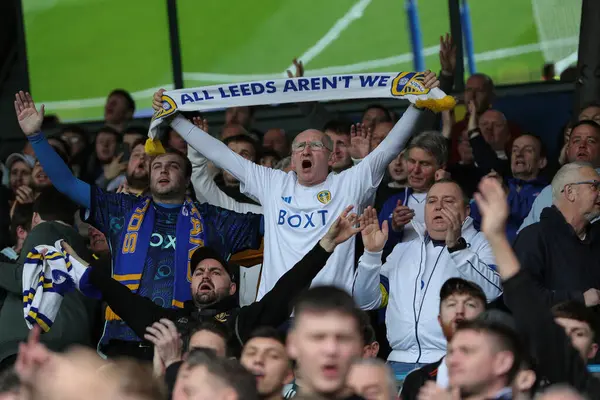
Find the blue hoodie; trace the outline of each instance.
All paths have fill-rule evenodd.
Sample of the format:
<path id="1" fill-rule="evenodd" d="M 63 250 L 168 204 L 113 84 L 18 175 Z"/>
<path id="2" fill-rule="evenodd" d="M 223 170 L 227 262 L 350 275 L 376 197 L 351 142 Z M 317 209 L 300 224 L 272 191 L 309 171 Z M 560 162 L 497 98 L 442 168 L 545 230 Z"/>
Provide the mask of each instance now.
<path id="1" fill-rule="evenodd" d="M 529 213 L 532 206 L 536 198 L 547 185 L 547 181 L 539 177 L 529 181 L 525 181 L 515 178 L 510 178 L 508 181 L 509 192 L 508 197 L 508 201 L 510 208 L 510 214 L 507 222 L 506 231 L 507 236 L 510 242 L 513 242 L 522 223 Z M 473 200 L 470 205 L 471 210 L 470 215 L 474 221 L 474 225 L 477 230 L 480 230 L 482 217 L 475 202 Z"/>
<path id="2" fill-rule="evenodd" d="M 413 191 L 411 187 L 406 187 L 405 189 L 387 199 L 384 203 L 381 209 L 378 217 L 381 225 L 386 220 L 388 220 L 389 234 L 388 239 L 383 250 L 383 260 L 390 254 L 396 244 L 401 242 L 403 238 L 403 230 L 398 232 L 392 230 L 392 214 L 397 205 L 398 201 L 400 201 L 402 205 L 407 205 L 409 198 Z"/>

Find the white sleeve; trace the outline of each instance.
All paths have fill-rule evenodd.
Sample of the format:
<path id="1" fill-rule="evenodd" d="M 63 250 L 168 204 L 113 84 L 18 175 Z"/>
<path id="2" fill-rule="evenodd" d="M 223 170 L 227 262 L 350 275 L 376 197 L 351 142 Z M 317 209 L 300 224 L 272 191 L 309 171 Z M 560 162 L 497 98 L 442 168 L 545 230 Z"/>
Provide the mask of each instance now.
<path id="1" fill-rule="evenodd" d="M 368 155 L 352 168 L 341 173 L 346 173 L 348 184 L 352 193 L 359 193 L 364 194 L 369 198 L 368 192 L 374 190 L 378 187 L 382 180 L 388 165 L 404 148 L 410 137 L 416 133 L 419 128 L 421 117 L 427 114 L 411 105 L 405 112 L 402 117 L 392 129 L 384 140 Z M 367 201 L 364 197 L 361 202 Z"/>
<path id="2" fill-rule="evenodd" d="M 450 254 L 450 258 L 462 278 L 476 283 L 481 287 L 485 294 L 488 302 L 492 301 L 502 294 L 501 277 L 496 271 L 495 259 L 490 244 L 483 238 L 483 234 L 479 233 L 473 238 L 473 242 L 466 249 L 455 251 Z"/>
<path id="3" fill-rule="evenodd" d="M 353 291 L 353 297 L 361 309 L 368 310 L 379 309 L 382 305 L 383 295 L 380 286 L 380 273 L 382 266 L 381 258 L 382 252 L 373 253 L 365 250 L 358 263 Z"/>
<path id="4" fill-rule="evenodd" d="M 188 145 L 188 157 L 192 165 L 192 182 L 196 196 L 199 202 L 204 202 L 242 214 L 250 212 L 256 214 L 262 214 L 262 207 L 254 204 L 241 203 L 232 198 L 222 191 L 214 181 L 214 174 L 211 174 L 208 167 L 208 160 L 197 151 Z"/>
<path id="5" fill-rule="evenodd" d="M 241 182 L 241 191 L 250 195 L 264 205 L 264 201 L 263 194 L 269 195 L 271 183 L 274 177 L 278 175 L 286 175 L 283 171 L 276 170 L 261 166 L 244 158 L 232 151 L 224 144 L 211 136 L 197 127 L 181 115 L 177 115 L 171 123 L 171 127 L 193 148 L 210 160 L 218 167 L 226 170 Z"/>

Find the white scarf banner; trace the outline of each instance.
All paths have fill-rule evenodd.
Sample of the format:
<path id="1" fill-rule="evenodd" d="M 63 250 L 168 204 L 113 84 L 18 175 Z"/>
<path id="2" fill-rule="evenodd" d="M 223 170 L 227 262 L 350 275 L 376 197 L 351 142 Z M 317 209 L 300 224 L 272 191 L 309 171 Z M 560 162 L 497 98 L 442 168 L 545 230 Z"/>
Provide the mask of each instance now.
<path id="1" fill-rule="evenodd" d="M 405 99 L 416 105 L 436 112 L 451 109 L 455 106 L 455 99 L 437 88 L 429 89 L 424 86 L 425 73 L 417 72 L 402 72 L 398 73 L 382 73 L 304 77 L 207 86 L 198 88 L 167 91 L 162 95 L 163 109 L 156 112 L 152 118 L 149 135 L 150 139 L 158 139 L 158 127 L 167 119 L 179 111 L 204 111 L 232 107 L 290 103 L 371 98 L 388 98 Z"/>

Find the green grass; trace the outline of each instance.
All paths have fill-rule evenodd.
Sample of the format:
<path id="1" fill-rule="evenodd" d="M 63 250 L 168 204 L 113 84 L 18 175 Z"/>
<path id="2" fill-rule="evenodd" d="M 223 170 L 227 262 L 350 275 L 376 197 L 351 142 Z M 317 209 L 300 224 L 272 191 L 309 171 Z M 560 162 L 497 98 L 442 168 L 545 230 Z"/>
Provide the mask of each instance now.
<path id="1" fill-rule="evenodd" d="M 103 114 L 103 98 L 114 88 L 121 87 L 133 92 L 172 83 L 172 76 L 165 0 L 24 0 L 25 20 L 30 78 L 33 95 L 39 101 L 52 102 L 68 100 L 89 99 L 89 107 L 68 106 L 60 108 L 49 107 L 48 112 L 56 113 L 64 120 L 101 119 Z M 178 0 L 178 11 L 184 73 L 255 74 L 281 74 L 296 57 L 311 48 L 358 0 L 201 0 Z M 308 70 L 375 60 L 410 53 L 411 49 L 403 0 L 372 0 L 361 18 L 356 20 L 306 66 Z M 520 0 L 470 0 L 475 52 L 479 53 L 537 43 L 538 39 L 530 1 Z M 478 70 L 490 74 L 497 83 L 511 83 L 537 80 L 544 62 L 541 52 L 528 53 L 479 62 Z M 424 48 L 439 44 L 439 36 L 449 30 L 447 0 L 419 0 L 419 12 Z M 412 69 L 411 61 L 374 68 L 371 71 L 395 71 Z M 426 57 L 427 68 L 439 70 L 437 53 Z M 137 98 L 138 109 L 149 108 L 150 95 Z M 185 80 L 185 86 L 192 87 L 215 83 L 198 80 Z"/>

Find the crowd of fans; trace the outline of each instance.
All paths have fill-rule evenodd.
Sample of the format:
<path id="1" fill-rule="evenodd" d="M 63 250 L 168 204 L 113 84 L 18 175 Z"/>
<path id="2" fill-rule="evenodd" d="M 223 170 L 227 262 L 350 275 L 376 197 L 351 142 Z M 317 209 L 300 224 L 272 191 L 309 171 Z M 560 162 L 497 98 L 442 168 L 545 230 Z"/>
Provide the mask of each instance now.
<path id="1" fill-rule="evenodd" d="M 600 382 L 586 368 L 598 351 L 600 288 L 600 210 L 600 104 L 586 105 L 561 134 L 562 152 L 552 160 L 541 137 L 522 131 L 494 107 L 494 83 L 485 73 L 469 76 L 462 99 L 468 113 L 457 122 L 453 111 L 436 114 L 410 106 L 401 117 L 377 103 L 367 107 L 356 124 L 329 112 L 319 103 L 298 103 L 308 127 L 293 139 L 277 126 L 262 133 L 253 127 L 255 107 L 227 108 L 223 127 L 210 127 L 199 113 L 182 113 L 171 119 L 161 136 L 166 152 L 153 157 L 145 153 L 146 127 L 133 120 L 135 102 L 126 90 L 114 90 L 106 100 L 105 125 L 93 134 L 75 125 L 64 125 L 59 135 L 47 136 L 41 131 L 45 113 L 27 92 L 16 93 L 15 113 L 27 141 L 23 149 L 4 160 L 0 198 L 0 399 L 200 399 L 204 400 L 351 399 L 383 400 L 500 399 L 600 399 Z M 457 55 L 450 36 L 440 38 L 440 74 L 426 73 L 424 85 L 452 92 Z M 29 291 L 32 266 L 41 265 L 39 292 Z M 304 75 L 304 65 L 297 60 L 290 78 Z M 162 89 L 152 98 L 155 111 L 162 107 Z M 48 293 L 60 293 L 60 300 L 50 304 Z M 64 279 L 72 284 L 71 290 L 61 290 Z M 58 273 L 60 261 L 69 274 Z"/>

